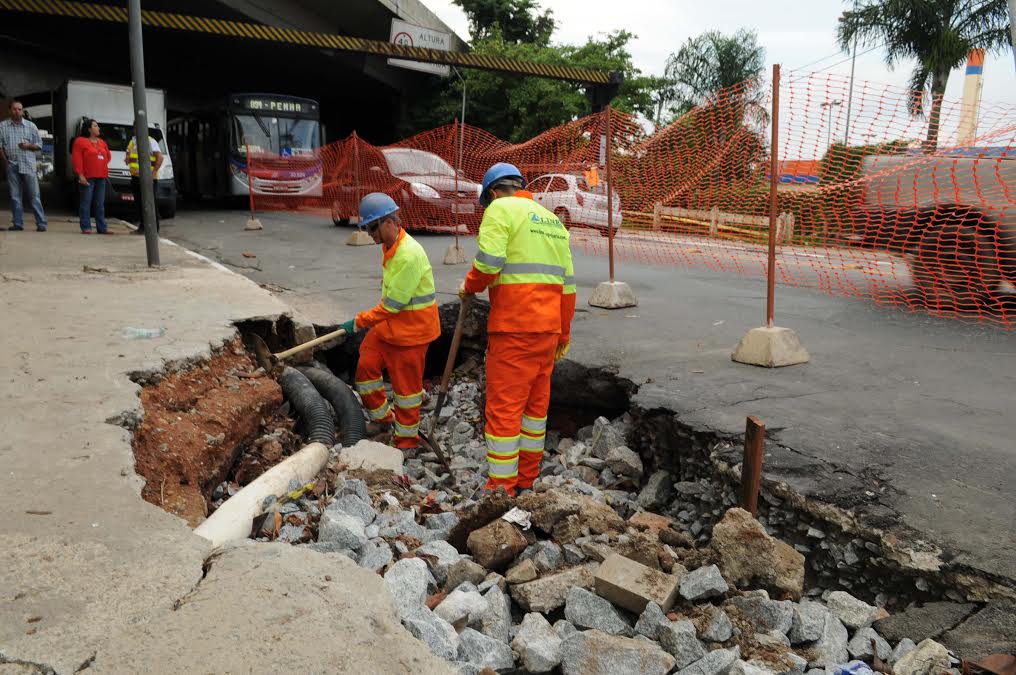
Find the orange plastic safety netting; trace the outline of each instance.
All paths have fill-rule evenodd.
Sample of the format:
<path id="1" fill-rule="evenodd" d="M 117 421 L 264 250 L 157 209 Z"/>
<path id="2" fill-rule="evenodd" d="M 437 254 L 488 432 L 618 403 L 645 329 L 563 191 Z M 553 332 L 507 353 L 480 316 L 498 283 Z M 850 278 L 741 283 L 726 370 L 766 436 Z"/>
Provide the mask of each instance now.
<path id="1" fill-rule="evenodd" d="M 975 318 L 1012 328 L 1016 318 L 1016 106 L 982 103 L 977 110 L 956 101 L 926 102 L 924 116 L 911 115 L 912 92 L 902 88 L 822 74 L 784 72 L 779 92 L 779 179 L 777 215 L 777 281 L 948 316 Z M 409 228 L 476 233 L 483 212 L 476 201 L 483 172 L 494 162 L 507 161 L 519 166 L 534 197 L 573 230 L 573 248 L 606 256 L 608 223 L 615 227 L 614 254 L 619 261 L 694 266 L 754 276 L 765 276 L 769 227 L 769 178 L 773 92 L 769 81 L 757 79 L 717 93 L 664 128 L 651 132 L 640 120 L 616 111 L 592 115 L 547 131 L 522 144 L 509 144 L 475 127 L 453 123 L 410 137 L 392 146 L 376 147 L 354 135 L 320 150 L 324 178 L 320 197 L 255 196 L 256 208 L 311 208 L 342 223 L 354 218 L 359 197 L 381 190 L 395 197 Z M 612 162 L 608 179 L 605 162 L 608 145 Z"/>

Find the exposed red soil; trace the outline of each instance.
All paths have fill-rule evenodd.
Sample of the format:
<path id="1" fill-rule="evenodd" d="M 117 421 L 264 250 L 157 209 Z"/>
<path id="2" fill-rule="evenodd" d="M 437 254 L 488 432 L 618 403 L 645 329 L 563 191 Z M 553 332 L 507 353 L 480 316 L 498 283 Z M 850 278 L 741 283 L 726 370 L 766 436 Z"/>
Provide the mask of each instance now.
<path id="1" fill-rule="evenodd" d="M 184 518 L 193 526 L 205 518 L 208 512 L 207 495 L 226 478 L 241 453 L 272 424 L 273 415 L 282 402 L 282 390 L 273 379 L 263 376 L 237 339 L 203 366 L 165 376 L 158 384 L 144 388 L 141 395 L 144 417 L 134 436 L 136 471 L 147 480 L 142 495 L 144 499 Z"/>

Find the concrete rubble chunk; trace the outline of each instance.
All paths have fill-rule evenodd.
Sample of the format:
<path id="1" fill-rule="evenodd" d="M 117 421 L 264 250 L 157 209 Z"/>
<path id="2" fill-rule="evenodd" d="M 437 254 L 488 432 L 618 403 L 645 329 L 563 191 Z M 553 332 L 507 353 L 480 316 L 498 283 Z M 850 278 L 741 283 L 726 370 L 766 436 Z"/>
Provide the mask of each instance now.
<path id="1" fill-rule="evenodd" d="M 510 646 L 502 641 L 491 638 L 471 628 L 467 628 L 459 634 L 458 659 L 481 669 L 489 668 L 496 671 L 501 671 L 513 668 L 514 664 L 514 655 Z"/>
<path id="2" fill-rule="evenodd" d="M 771 537 L 751 514 L 739 508 L 731 508 L 713 528 L 711 545 L 720 558 L 719 564 L 725 576 L 739 586 L 743 584 L 758 583 L 773 589 L 791 594 L 795 598 L 799 598 L 803 592 L 804 576 L 804 556 L 787 544 Z"/>
<path id="3" fill-rule="evenodd" d="M 774 649 L 779 649 L 783 647 L 789 648 L 791 645 L 789 640 L 785 634 L 777 630 L 772 630 L 765 632 L 756 632 L 754 638 L 756 642 L 760 647 Z"/>
<path id="4" fill-rule="evenodd" d="M 731 649 L 719 649 L 708 653 L 703 658 L 687 667 L 678 671 L 678 675 L 726 675 L 735 662 L 740 659 L 740 648 L 735 646 Z"/>
<path id="5" fill-rule="evenodd" d="M 565 619 L 560 619 L 554 623 L 554 629 L 562 640 L 579 631 L 573 624 L 572 624 Z"/>
<path id="6" fill-rule="evenodd" d="M 550 671 L 560 664 L 562 639 L 543 615 L 536 613 L 528 613 L 523 619 L 516 636 L 511 644 L 513 650 L 518 657 L 526 671 L 533 673 L 542 673 Z"/>
<path id="7" fill-rule="evenodd" d="M 506 569 L 511 562 L 526 548 L 528 543 L 525 538 L 515 525 L 499 518 L 469 534 L 467 541 L 467 546 L 475 561 L 482 566 L 490 570 L 499 571 Z"/>
<path id="8" fill-rule="evenodd" d="M 590 445 L 592 455 L 598 458 L 606 460 L 607 456 L 612 449 L 626 445 L 625 437 L 616 429 L 612 426 L 611 422 L 604 417 L 599 417 L 594 421 Z"/>
<path id="9" fill-rule="evenodd" d="M 731 666 L 727 675 L 774 675 L 774 671 L 756 664 L 737 659 Z"/>
<path id="10" fill-rule="evenodd" d="M 354 494 L 347 494 L 338 497 L 331 502 L 326 508 L 326 512 L 331 511 L 347 514 L 358 518 L 364 527 L 372 524 L 377 516 L 376 511 L 370 504 Z"/>
<path id="11" fill-rule="evenodd" d="M 787 601 L 775 601 L 759 595 L 747 595 L 731 598 L 730 603 L 740 611 L 745 617 L 751 621 L 756 632 L 767 632 L 776 630 L 785 635 L 792 629 L 794 603 Z"/>
<path id="12" fill-rule="evenodd" d="M 483 595 L 486 602 L 486 609 L 480 618 L 480 631 L 489 637 L 507 644 L 510 640 L 512 624 L 510 598 L 497 586 L 493 586 Z"/>
<path id="13" fill-rule="evenodd" d="M 826 618 L 830 612 L 825 606 L 817 602 L 803 600 L 802 602 L 794 606 L 791 631 L 787 634 L 793 646 L 813 642 L 820 639 L 825 627 Z"/>
<path id="14" fill-rule="evenodd" d="M 358 497 L 365 503 L 370 504 L 371 500 L 366 482 L 360 479 L 352 479 L 339 476 L 335 485 L 335 493 L 336 497 L 340 497 L 348 495 L 354 495 Z"/>
<path id="15" fill-rule="evenodd" d="M 449 590 L 453 590 L 464 582 L 469 582 L 479 586 L 484 580 L 487 575 L 487 571 L 482 566 L 467 558 L 461 558 L 448 568 L 447 577 L 444 587 Z"/>
<path id="16" fill-rule="evenodd" d="M 651 639 L 656 640 L 660 629 L 670 624 L 670 621 L 662 610 L 659 605 L 654 602 L 649 602 L 640 616 L 635 626 L 635 632 Z"/>
<path id="17" fill-rule="evenodd" d="M 654 602 L 665 611 L 671 607 L 676 599 L 681 578 L 677 575 L 664 573 L 618 554 L 611 554 L 600 564 L 595 577 L 595 588 L 597 593 L 619 607 L 640 615 L 649 602 Z"/>
<path id="18" fill-rule="evenodd" d="M 809 667 L 832 669 L 836 666 L 847 662 L 849 658 L 847 647 L 849 635 L 847 629 L 837 617 L 831 613 L 826 618 L 821 636 L 811 647 L 812 658 L 809 662 Z"/>
<path id="19" fill-rule="evenodd" d="M 586 555 L 579 546 L 572 544 L 567 544 L 562 547 L 565 560 L 567 564 L 575 565 L 584 562 L 586 559 Z"/>
<path id="20" fill-rule="evenodd" d="M 465 619 L 468 624 L 479 621 L 487 609 L 487 602 L 484 597 L 477 592 L 468 592 L 460 590 L 454 590 L 441 602 L 433 610 L 436 615 L 453 625 Z"/>
<path id="21" fill-rule="evenodd" d="M 649 510 L 662 508 L 667 505 L 673 493 L 673 480 L 670 474 L 666 471 L 662 470 L 658 470 L 651 475 L 646 484 L 641 490 L 637 499 L 638 505 L 643 508 Z"/>
<path id="22" fill-rule="evenodd" d="M 705 656 L 706 650 L 697 637 L 697 632 L 693 623 L 689 620 L 673 621 L 668 625 L 661 627 L 658 633 L 658 640 L 663 648 L 675 658 L 676 667 L 680 669 L 687 667 Z"/>
<path id="23" fill-rule="evenodd" d="M 642 640 L 608 635 L 596 630 L 576 632 L 562 642 L 562 675 L 664 675 L 674 668 L 675 662 L 674 658 L 653 644 Z"/>
<path id="24" fill-rule="evenodd" d="M 418 558 L 406 558 L 398 561 L 388 569 L 384 576 L 385 581 L 394 601 L 395 608 L 401 617 L 410 611 L 423 606 L 429 593 L 435 582 L 425 562 Z"/>
<path id="25" fill-rule="evenodd" d="M 644 472 L 643 464 L 641 459 L 638 454 L 626 446 L 623 445 L 610 450 L 605 458 L 607 466 L 617 475 L 637 479 L 641 478 Z"/>
<path id="26" fill-rule="evenodd" d="M 505 574 L 506 582 L 514 585 L 528 582 L 538 578 L 539 572 L 535 563 L 530 559 L 526 559 L 509 569 Z"/>
<path id="27" fill-rule="evenodd" d="M 895 675 L 939 675 L 950 669 L 950 660 L 948 650 L 942 645 L 930 639 L 925 639 L 917 645 L 915 649 L 904 656 L 893 666 Z"/>
<path id="28" fill-rule="evenodd" d="M 533 581 L 511 587 L 511 596 L 523 609 L 533 612 L 548 613 L 564 605 L 567 593 L 570 588 L 576 587 L 589 589 L 593 587 L 594 581 L 594 575 L 597 565 L 593 564 L 585 565 L 554 573 Z"/>
<path id="29" fill-rule="evenodd" d="M 625 521 L 609 506 L 591 497 L 559 488 L 555 488 L 541 492 L 528 493 L 519 497 L 517 503 L 520 508 L 530 512 L 532 524 L 544 532 L 551 534 L 555 542 L 560 545 L 573 543 L 588 532 L 594 535 L 624 532 L 626 528 Z"/>
<path id="30" fill-rule="evenodd" d="M 423 540 L 427 533 L 424 527 L 416 523 L 413 513 L 410 509 L 393 513 L 382 513 L 373 524 L 378 527 L 379 535 L 388 538 L 393 538 L 404 535 Z"/>
<path id="31" fill-rule="evenodd" d="M 870 626 L 878 615 L 878 608 L 868 604 L 843 591 L 833 591 L 827 596 L 826 601 L 829 610 L 847 627 L 854 630 Z"/>
<path id="32" fill-rule="evenodd" d="M 455 548 L 445 541 L 437 540 L 419 547 L 416 551 L 416 556 L 424 559 L 428 564 L 435 579 L 440 586 L 444 586 L 447 581 L 449 569 L 460 560 L 461 556 Z"/>
<path id="33" fill-rule="evenodd" d="M 357 559 L 357 565 L 376 572 L 380 571 L 393 561 L 393 555 L 390 547 L 384 540 L 376 539 L 367 542 L 362 548 Z"/>
<path id="34" fill-rule="evenodd" d="M 345 548 L 359 550 L 366 544 L 367 539 L 363 524 L 359 518 L 342 512 L 326 510 L 322 515 L 319 522 L 319 542 L 333 542 Z"/>
<path id="35" fill-rule="evenodd" d="M 387 470 L 401 475 L 403 471 L 403 453 L 398 449 L 388 445 L 365 439 L 360 441 L 351 447 L 341 449 L 339 459 L 350 470 L 356 469 L 373 470 Z"/>
<path id="36" fill-rule="evenodd" d="M 631 627 L 627 622 L 608 601 L 585 589 L 576 587 L 569 590 L 566 596 L 565 609 L 565 618 L 580 629 L 596 629 L 608 634 L 629 637 L 634 634 Z"/>
<path id="37" fill-rule="evenodd" d="M 429 529 L 445 531 L 450 531 L 459 521 L 457 514 L 453 512 L 444 512 L 430 515 L 425 522 L 425 527 Z"/>
<path id="38" fill-rule="evenodd" d="M 884 639 L 871 627 L 867 627 L 857 630 L 848 644 L 848 652 L 852 658 L 860 660 L 871 660 L 873 655 L 872 642 L 874 640 L 876 647 L 878 657 L 884 661 L 888 660 L 893 652 L 888 642 Z"/>
<path id="39" fill-rule="evenodd" d="M 717 610 L 713 617 L 701 634 L 702 639 L 712 642 L 724 642 L 733 636 L 733 628 L 732 623 L 728 615 L 722 610 Z"/>
<path id="40" fill-rule="evenodd" d="M 425 607 L 417 606 L 402 618 L 403 624 L 412 635 L 426 644 L 432 653 L 441 658 L 448 660 L 455 659 L 458 653 L 459 638 L 453 626 L 436 615 Z"/>
<path id="41" fill-rule="evenodd" d="M 672 518 L 658 514 L 645 511 L 639 511 L 631 516 L 628 521 L 629 525 L 643 531 L 653 531 L 657 532 L 669 529 L 674 522 Z"/>
<path id="42" fill-rule="evenodd" d="M 563 559 L 563 552 L 561 547 L 554 542 L 545 540 L 539 541 L 529 546 L 519 557 L 524 560 L 532 560 L 539 571 L 544 572 L 556 569 L 561 566 Z"/>
<path id="43" fill-rule="evenodd" d="M 679 589 L 681 596 L 685 599 L 693 602 L 723 595 L 730 590 L 717 565 L 709 565 L 695 570 L 686 575 L 681 581 Z"/>
<path id="44" fill-rule="evenodd" d="M 888 617 L 874 621 L 873 627 L 890 642 L 897 642 L 905 638 L 920 641 L 928 638 L 937 639 L 944 633 L 961 622 L 977 609 L 977 605 L 970 603 L 938 602 L 929 602 L 920 607 L 914 606 Z"/>
<path id="45" fill-rule="evenodd" d="M 894 666 L 897 662 L 916 648 L 916 643 L 909 638 L 902 638 L 891 653 L 889 660 L 890 665 Z"/>

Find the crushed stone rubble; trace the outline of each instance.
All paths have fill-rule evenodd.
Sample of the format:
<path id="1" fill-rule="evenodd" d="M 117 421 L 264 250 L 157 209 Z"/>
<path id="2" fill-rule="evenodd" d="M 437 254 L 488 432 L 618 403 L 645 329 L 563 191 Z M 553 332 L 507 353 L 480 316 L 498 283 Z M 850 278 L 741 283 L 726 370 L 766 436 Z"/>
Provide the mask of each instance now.
<path id="1" fill-rule="evenodd" d="M 450 456 L 450 472 L 427 447 L 406 455 L 400 471 L 361 461 L 351 470 L 337 452 L 321 480 L 307 485 L 292 484 L 287 496 L 265 500 L 265 516 L 254 523 L 253 538 L 302 545 L 326 555 L 340 555 L 383 576 L 404 627 L 459 674 L 506 673 L 748 675 L 787 673 L 806 675 L 869 675 L 876 660 L 891 667 L 895 675 L 937 675 L 961 672 L 949 651 L 935 640 L 887 639 L 875 625 L 889 613 L 844 591 L 805 588 L 806 554 L 769 535 L 765 526 L 739 507 L 724 508 L 707 530 L 687 499 L 711 488 L 700 483 L 677 483 L 667 472 L 656 470 L 627 444 L 633 421 L 627 414 L 611 421 L 601 417 L 569 439 L 549 431 L 540 479 L 533 491 L 521 491 L 517 497 L 482 491 L 486 479 L 479 382 L 461 379 L 451 389 L 434 434 Z M 362 458 L 386 446 L 362 440 Z M 421 428 L 428 429 L 432 412 L 425 403 Z M 220 501 L 236 490 L 225 483 L 218 491 Z"/>

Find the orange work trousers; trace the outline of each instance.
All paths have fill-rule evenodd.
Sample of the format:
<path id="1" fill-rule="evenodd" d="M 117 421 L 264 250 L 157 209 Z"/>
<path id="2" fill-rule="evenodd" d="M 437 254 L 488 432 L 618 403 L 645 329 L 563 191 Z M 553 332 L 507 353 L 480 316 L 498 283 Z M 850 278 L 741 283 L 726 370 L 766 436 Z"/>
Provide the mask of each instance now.
<path id="1" fill-rule="evenodd" d="M 509 494 L 514 494 L 516 487 L 531 488 L 539 473 L 544 449 L 552 372 L 559 335 L 550 333 L 491 333 L 488 337 L 486 368 L 485 440 L 487 449 L 488 471 L 487 490 L 504 487 Z"/>
<path id="2" fill-rule="evenodd" d="M 419 447 L 419 432 L 420 410 L 423 398 L 423 377 L 426 355 L 429 344 L 410 346 L 399 346 L 383 341 L 375 330 L 369 330 L 360 347 L 359 359 L 355 376 L 355 386 L 361 397 L 371 420 L 380 423 L 394 423 L 394 434 L 395 446 L 404 449 Z M 383 369 L 388 372 L 394 396 L 394 415 L 386 392 L 382 375 Z"/>

